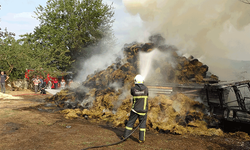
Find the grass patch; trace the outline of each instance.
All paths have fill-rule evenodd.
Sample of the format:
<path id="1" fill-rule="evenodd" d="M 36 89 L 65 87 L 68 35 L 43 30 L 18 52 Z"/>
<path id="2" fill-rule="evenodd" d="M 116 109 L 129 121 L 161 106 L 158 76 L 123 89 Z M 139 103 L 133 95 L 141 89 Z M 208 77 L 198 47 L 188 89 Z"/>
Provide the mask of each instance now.
<path id="1" fill-rule="evenodd" d="M 25 120 L 22 122 L 29 124 L 31 124 L 31 121 L 29 120 Z"/>
<path id="2" fill-rule="evenodd" d="M 84 142 L 81 144 L 85 145 L 90 146 L 93 146 L 91 145 L 95 142 Z"/>
<path id="3" fill-rule="evenodd" d="M 65 127 L 68 125 L 66 124 L 59 124 L 60 126 Z"/>
<path id="4" fill-rule="evenodd" d="M 140 147 L 144 147 L 139 149 L 146 149 L 144 150 L 151 149 L 158 149 L 156 148 L 148 145 L 142 144 L 144 145 L 140 144 Z"/>
<path id="5" fill-rule="evenodd" d="M 49 123 L 46 125 L 50 126 L 54 124 L 53 123 Z"/>
<path id="6" fill-rule="evenodd" d="M 11 117 L 17 113 L 17 111 L 15 110 L 5 110 L 3 113 L 3 115 L 0 115 L 0 118 L 6 118 Z"/>
<path id="7" fill-rule="evenodd" d="M 41 121 L 40 121 L 36 124 L 41 125 L 45 124 Z"/>

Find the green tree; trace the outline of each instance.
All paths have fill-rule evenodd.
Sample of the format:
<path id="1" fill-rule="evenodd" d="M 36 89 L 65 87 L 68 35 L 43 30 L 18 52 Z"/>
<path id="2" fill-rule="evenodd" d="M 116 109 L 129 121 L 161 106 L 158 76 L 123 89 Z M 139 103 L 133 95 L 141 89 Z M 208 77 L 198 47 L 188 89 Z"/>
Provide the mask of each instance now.
<path id="1" fill-rule="evenodd" d="M 4 71 L 9 75 L 15 70 L 19 71 L 19 74 L 23 72 L 25 64 L 24 60 L 23 62 L 24 56 L 26 54 L 24 54 L 22 49 L 18 42 L 19 41 L 16 41 L 14 37 L 14 33 L 8 32 L 6 28 L 5 31 L 1 31 L 0 38 L 0 70 L 3 71 Z"/>
<path id="2" fill-rule="evenodd" d="M 60 50 L 63 45 L 60 45 L 54 49 L 48 49 L 48 46 L 41 45 L 39 42 L 32 42 L 32 44 L 26 40 L 26 41 L 21 40 L 17 40 L 13 37 L 13 33 L 11 33 L 6 30 L 1 34 L 0 43 L 0 70 L 6 71 L 7 75 L 9 75 L 12 80 L 19 78 L 23 79 L 26 69 L 32 69 L 36 70 L 36 73 L 40 75 L 44 75 L 48 73 L 55 75 L 58 74 L 62 74 L 57 70 L 59 70 L 58 66 L 62 66 L 62 64 L 60 64 L 61 60 L 62 59 L 68 61 L 69 61 L 69 57 L 65 56 L 65 53 L 60 54 Z M 53 60 L 57 60 L 55 59 L 59 60 L 58 62 Z"/>
<path id="3" fill-rule="evenodd" d="M 103 4 L 102 0 L 48 0 L 46 6 L 44 7 L 40 5 L 36 9 L 35 13 L 37 18 L 40 22 L 39 26 L 35 28 L 34 33 L 22 36 L 27 38 L 29 43 L 37 42 L 41 44 L 44 48 L 44 50 L 49 50 L 54 59 L 53 61 L 57 63 L 62 69 L 66 69 L 71 67 L 71 63 L 75 61 L 77 57 L 81 57 L 86 58 L 90 56 L 92 52 L 87 47 L 87 46 L 95 44 L 105 37 L 111 37 L 112 33 L 111 26 L 112 28 L 113 19 L 112 18 L 114 14 L 112 6 L 106 5 L 108 4 Z"/>

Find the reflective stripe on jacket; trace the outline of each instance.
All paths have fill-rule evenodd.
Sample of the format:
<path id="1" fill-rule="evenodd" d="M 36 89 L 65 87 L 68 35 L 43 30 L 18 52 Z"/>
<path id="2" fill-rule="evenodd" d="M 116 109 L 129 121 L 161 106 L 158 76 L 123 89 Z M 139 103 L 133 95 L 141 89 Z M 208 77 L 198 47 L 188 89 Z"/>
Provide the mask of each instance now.
<path id="1" fill-rule="evenodd" d="M 133 86 L 131 89 L 131 95 L 133 96 L 133 100 L 132 111 L 133 111 L 138 114 L 141 115 L 145 115 L 145 114 L 148 110 L 148 89 L 145 85 L 141 84 L 136 84 L 134 88 Z"/>

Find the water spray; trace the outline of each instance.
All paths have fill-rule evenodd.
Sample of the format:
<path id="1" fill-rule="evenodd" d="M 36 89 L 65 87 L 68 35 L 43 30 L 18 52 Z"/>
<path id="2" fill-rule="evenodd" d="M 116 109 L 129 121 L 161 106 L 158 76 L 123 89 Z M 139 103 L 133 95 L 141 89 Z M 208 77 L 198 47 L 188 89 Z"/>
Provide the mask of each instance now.
<path id="1" fill-rule="evenodd" d="M 139 53 L 140 65 L 140 73 L 144 78 L 145 79 L 146 79 L 152 66 L 152 62 L 156 53 L 156 50 L 154 50 L 148 53 L 142 52 Z"/>
<path id="2" fill-rule="evenodd" d="M 145 81 L 150 84 L 152 84 L 151 82 L 159 81 L 161 84 L 162 79 L 166 78 L 165 76 L 166 74 L 162 75 L 164 74 L 157 73 L 156 69 L 159 68 L 167 62 L 173 66 L 174 66 L 174 63 L 171 57 L 172 57 L 171 53 L 165 52 L 163 52 L 156 48 L 157 49 L 154 49 L 150 52 L 139 52 L 140 72 L 140 74 L 144 77 L 144 81 Z"/>

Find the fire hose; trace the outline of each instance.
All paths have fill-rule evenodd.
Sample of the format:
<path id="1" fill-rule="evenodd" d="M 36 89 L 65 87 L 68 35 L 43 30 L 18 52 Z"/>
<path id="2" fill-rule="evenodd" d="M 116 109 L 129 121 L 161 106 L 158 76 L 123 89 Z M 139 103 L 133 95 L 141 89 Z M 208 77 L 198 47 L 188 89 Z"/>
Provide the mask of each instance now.
<path id="1" fill-rule="evenodd" d="M 96 146 L 90 147 L 88 147 L 80 150 L 94 149 L 92 148 L 95 148 L 106 147 L 119 144 L 127 140 L 137 129 L 142 123 L 146 118 L 145 116 L 144 118 L 136 127 L 128 136 L 121 140 L 117 142 L 105 145 Z"/>

